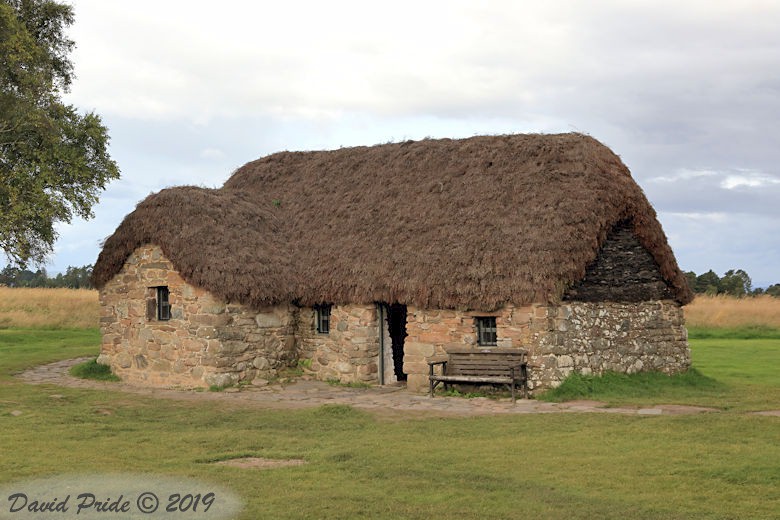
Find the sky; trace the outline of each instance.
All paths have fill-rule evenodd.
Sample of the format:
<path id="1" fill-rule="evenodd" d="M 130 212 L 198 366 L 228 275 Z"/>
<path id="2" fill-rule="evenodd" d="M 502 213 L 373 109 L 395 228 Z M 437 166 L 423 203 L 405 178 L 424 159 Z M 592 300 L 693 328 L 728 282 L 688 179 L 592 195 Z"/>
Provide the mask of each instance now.
<path id="1" fill-rule="evenodd" d="M 68 33 L 78 46 L 72 55 L 77 77 L 65 99 L 83 111 L 96 111 L 110 130 L 111 152 L 123 175 L 106 188 L 92 220 L 58 225 L 59 237 L 47 268 L 50 273 L 95 262 L 101 243 L 142 198 L 165 187 L 186 184 L 218 188 L 241 164 L 278 151 L 328 149 L 414 139 L 533 132 L 581 132 L 594 136 L 620 155 L 655 208 L 682 269 L 701 273 L 711 269 L 720 275 L 732 267 L 747 270 L 757 287 L 780 281 L 780 1 L 631 1 L 413 1 L 243 2 L 71 0 L 77 20 Z"/>

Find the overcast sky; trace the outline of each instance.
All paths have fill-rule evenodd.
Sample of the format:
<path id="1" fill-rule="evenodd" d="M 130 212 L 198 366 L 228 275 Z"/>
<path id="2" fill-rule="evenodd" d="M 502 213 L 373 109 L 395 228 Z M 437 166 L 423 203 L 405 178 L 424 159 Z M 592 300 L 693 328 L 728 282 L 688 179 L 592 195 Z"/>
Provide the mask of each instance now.
<path id="1" fill-rule="evenodd" d="M 99 112 L 111 134 L 111 152 L 122 171 L 122 179 L 112 183 L 102 197 L 94 220 L 63 225 L 48 270 L 61 272 L 67 266 L 94 263 L 100 244 L 144 196 L 168 186 L 187 184 L 217 187 L 244 162 L 278 151 L 325 149 L 429 137 L 466 137 L 479 134 L 580 131 L 596 137 L 620 155 L 656 209 L 682 269 L 701 273 L 712 267 L 719 275 L 731 268 L 746 269 L 758 287 L 780 280 L 780 1 L 468 1 L 321 2 L 167 1 L 72 0 L 77 21 L 69 33 L 78 45 L 73 57 L 77 78 L 67 100 L 82 109 Z"/>

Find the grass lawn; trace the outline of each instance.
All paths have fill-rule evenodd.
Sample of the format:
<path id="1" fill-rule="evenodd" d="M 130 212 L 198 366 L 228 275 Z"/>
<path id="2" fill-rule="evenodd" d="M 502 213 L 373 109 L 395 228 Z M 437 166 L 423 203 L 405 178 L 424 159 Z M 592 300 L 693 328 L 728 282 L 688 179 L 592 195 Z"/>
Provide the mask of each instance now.
<path id="1" fill-rule="evenodd" d="M 44 330 L 32 329 L 0 329 L 0 381 L 7 381 L 9 375 L 19 372 L 29 367 L 59 360 L 97 354 L 99 350 L 100 338 L 99 329 L 87 329 Z"/>
<path id="2" fill-rule="evenodd" d="M 112 392 L 22 384 L 8 375 L 24 367 L 55 359 L 97 352 L 95 331 L 0 331 L 0 484 L 32 477 L 74 473 L 129 472 L 191 477 L 230 488 L 245 501 L 244 518 L 480 518 L 596 518 L 691 519 L 776 518 L 780 507 L 780 418 L 749 415 L 742 410 L 780 408 L 779 378 L 771 376 L 780 354 L 780 340 L 697 340 L 693 343 L 694 361 L 703 376 L 716 380 L 715 389 L 704 389 L 699 396 L 688 390 L 645 399 L 713 405 L 720 397 L 724 412 L 700 415 L 640 417 L 603 414 L 560 414 L 502 417 L 390 421 L 339 405 L 288 411 L 259 410 L 213 402 L 173 401 Z M 217 466 L 209 462 L 239 455 L 306 459 L 307 465 L 263 471 Z M 7 507 L 6 497 L 0 497 L 0 518 Z"/>

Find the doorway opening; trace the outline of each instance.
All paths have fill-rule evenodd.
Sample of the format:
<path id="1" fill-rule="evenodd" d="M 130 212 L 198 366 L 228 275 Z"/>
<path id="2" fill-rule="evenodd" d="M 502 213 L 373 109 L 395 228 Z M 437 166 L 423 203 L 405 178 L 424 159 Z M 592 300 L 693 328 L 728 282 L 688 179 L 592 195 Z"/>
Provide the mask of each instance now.
<path id="1" fill-rule="evenodd" d="M 387 325 L 392 347 L 392 357 L 395 377 L 397 381 L 407 381 L 407 376 L 403 371 L 404 345 L 404 340 L 407 335 L 406 329 L 407 309 L 406 305 L 396 303 L 391 305 L 387 306 Z"/>

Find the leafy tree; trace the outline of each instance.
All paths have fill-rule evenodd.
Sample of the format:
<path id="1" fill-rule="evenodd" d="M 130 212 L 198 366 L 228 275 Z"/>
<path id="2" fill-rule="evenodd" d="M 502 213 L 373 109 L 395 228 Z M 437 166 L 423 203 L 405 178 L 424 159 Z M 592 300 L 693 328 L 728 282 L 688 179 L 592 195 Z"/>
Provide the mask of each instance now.
<path id="1" fill-rule="evenodd" d="M 742 297 L 751 294 L 752 285 L 752 281 L 748 274 L 744 270 L 738 269 L 737 270 L 731 269 L 724 274 L 720 281 L 721 291 L 723 293 L 738 297 Z"/>
<path id="2" fill-rule="evenodd" d="M 696 292 L 695 290 L 697 277 L 696 273 L 692 271 L 689 271 L 684 273 L 685 276 L 688 284 L 692 291 Z"/>
<path id="3" fill-rule="evenodd" d="M 25 269 L 21 269 L 11 266 L 7 266 L 0 274 L 0 284 L 12 287 L 44 287 L 48 286 L 48 280 L 46 270 L 42 268 L 35 272 Z"/>
<path id="4" fill-rule="evenodd" d="M 0 273 L 0 286 L 8 286 L 12 287 L 17 286 L 17 279 L 18 281 L 21 270 L 15 267 L 11 266 L 7 266 Z"/>
<path id="5" fill-rule="evenodd" d="M 780 298 L 780 284 L 774 284 L 770 286 L 765 290 L 765 294 L 768 294 L 772 296 Z"/>
<path id="6" fill-rule="evenodd" d="M 81 267 L 74 267 L 68 266 L 64 275 L 60 273 L 57 278 L 59 279 L 56 284 L 57 287 L 82 288 L 93 288 L 90 279 L 92 271 L 92 265 L 88 265 Z"/>
<path id="7" fill-rule="evenodd" d="M 753 289 L 752 284 L 752 280 L 746 271 L 739 269 L 731 269 L 725 273 L 723 277 L 718 277 L 718 275 L 711 270 L 701 275 L 697 276 L 695 272 L 691 271 L 685 273 L 686 278 L 692 290 L 698 294 L 708 294 L 712 295 L 721 294 L 726 294 L 737 297 L 750 296 L 758 296 L 764 294 L 780 297 L 780 284 L 776 284 L 769 286 L 766 290 L 760 287 Z"/>
<path id="8" fill-rule="evenodd" d="M 109 155 L 107 147 L 109 138 L 99 116 L 93 113 L 79 114 L 73 106 L 64 104 L 60 96 L 69 89 L 73 76 L 73 68 L 68 56 L 75 43 L 65 36 L 65 29 L 74 22 L 72 7 L 51 0 L 0 0 L 0 248 L 11 261 L 21 267 L 30 262 L 40 265 L 51 251 L 57 236 L 53 226 L 58 222 L 70 222 L 74 215 L 85 218 L 93 217 L 92 207 L 109 181 L 119 177 L 118 167 Z"/>
<path id="9" fill-rule="evenodd" d="M 718 294 L 720 291 L 720 279 L 714 271 L 711 270 L 697 277 L 694 289 L 695 293 L 704 293 L 714 295 Z"/>

